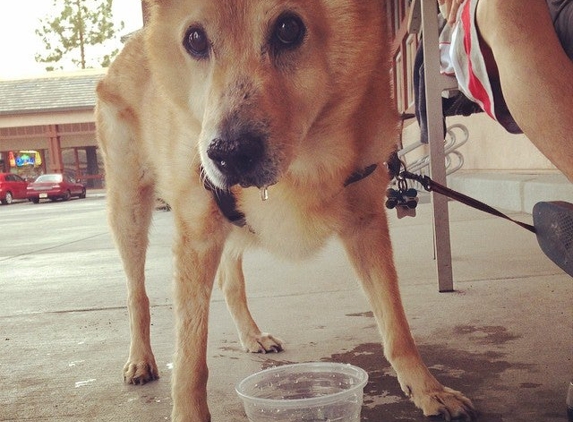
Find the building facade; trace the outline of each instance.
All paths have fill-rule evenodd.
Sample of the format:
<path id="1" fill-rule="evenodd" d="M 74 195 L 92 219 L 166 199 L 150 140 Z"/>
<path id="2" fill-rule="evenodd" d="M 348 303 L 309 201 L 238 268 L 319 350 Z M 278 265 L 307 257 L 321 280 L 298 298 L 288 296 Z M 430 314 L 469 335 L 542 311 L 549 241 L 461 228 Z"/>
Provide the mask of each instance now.
<path id="1" fill-rule="evenodd" d="M 96 140 L 94 114 L 96 84 L 105 75 L 102 69 L 65 73 L 48 73 L 42 77 L 14 80 L 0 80 L 0 171 L 16 173 L 27 179 L 32 179 L 43 173 L 62 172 L 82 181 L 90 189 L 104 186 L 103 166 Z"/>

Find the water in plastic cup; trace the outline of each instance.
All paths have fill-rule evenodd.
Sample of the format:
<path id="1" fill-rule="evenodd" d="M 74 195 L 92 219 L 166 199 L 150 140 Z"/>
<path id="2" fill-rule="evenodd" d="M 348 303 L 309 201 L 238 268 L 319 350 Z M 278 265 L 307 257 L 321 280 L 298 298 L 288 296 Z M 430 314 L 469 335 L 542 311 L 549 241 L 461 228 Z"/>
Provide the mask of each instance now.
<path id="1" fill-rule="evenodd" d="M 243 403 L 249 422 L 359 422 L 363 397 L 363 389 L 368 379 L 367 373 L 360 368 L 346 364 L 317 362 L 279 366 L 259 372 L 246 378 L 237 385 L 236 390 Z"/>

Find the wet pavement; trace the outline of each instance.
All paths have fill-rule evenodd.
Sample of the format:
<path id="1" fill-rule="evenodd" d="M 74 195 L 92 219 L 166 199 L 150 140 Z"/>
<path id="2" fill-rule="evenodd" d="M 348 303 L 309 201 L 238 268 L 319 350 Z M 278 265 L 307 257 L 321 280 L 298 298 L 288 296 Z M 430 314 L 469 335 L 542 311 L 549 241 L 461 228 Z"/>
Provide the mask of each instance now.
<path id="1" fill-rule="evenodd" d="M 0 421 L 153 421 L 170 420 L 170 382 L 174 338 L 171 293 L 171 212 L 155 211 L 147 267 L 148 289 L 152 310 L 152 341 L 161 379 L 143 386 L 123 385 L 122 368 L 127 358 L 129 339 L 123 271 L 107 227 L 105 212 L 105 194 L 88 192 L 88 199 L 35 205 L 24 202 L 0 208 Z M 422 356 L 433 373 L 444 384 L 464 392 L 478 407 L 481 422 L 566 422 L 565 393 L 573 374 L 573 280 L 548 260 L 539 249 L 534 235 L 512 224 L 451 203 L 453 265 L 456 292 L 438 294 L 434 268 L 430 206 L 422 204 L 416 218 L 398 220 L 391 214 L 391 229 L 405 307 Z M 247 421 L 234 389 L 235 383 L 253 372 L 278 364 L 311 361 L 335 361 L 356 364 L 369 372 L 362 415 L 362 421 L 427 421 L 402 394 L 390 365 L 383 358 L 375 321 L 340 245 L 334 240 L 313 259 L 297 264 L 281 262 L 259 250 L 246 255 L 245 270 L 251 310 L 260 327 L 286 340 L 284 353 L 261 355 L 243 353 L 220 291 L 215 289 L 212 299 L 208 353 L 210 371 L 209 402 L 214 422 Z M 530 222 L 530 215 L 515 214 L 520 218 Z"/>

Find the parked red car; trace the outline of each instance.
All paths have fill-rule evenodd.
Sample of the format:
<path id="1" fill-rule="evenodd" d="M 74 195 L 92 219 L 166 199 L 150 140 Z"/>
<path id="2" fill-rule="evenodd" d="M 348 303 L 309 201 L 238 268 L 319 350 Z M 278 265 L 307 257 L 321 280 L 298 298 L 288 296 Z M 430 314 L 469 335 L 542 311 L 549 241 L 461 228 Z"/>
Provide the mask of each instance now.
<path id="1" fill-rule="evenodd" d="M 64 174 L 59 174 L 45 174 L 40 176 L 33 182 L 28 184 L 27 193 L 27 198 L 34 203 L 38 203 L 42 199 L 48 199 L 52 201 L 59 199 L 66 201 L 75 196 L 82 198 L 86 198 L 86 190 L 84 186 Z"/>
<path id="2" fill-rule="evenodd" d="M 7 173 L 0 173 L 0 202 L 6 205 L 12 203 L 13 199 L 27 199 L 27 189 L 28 183 L 21 177 L 15 174 Z"/>

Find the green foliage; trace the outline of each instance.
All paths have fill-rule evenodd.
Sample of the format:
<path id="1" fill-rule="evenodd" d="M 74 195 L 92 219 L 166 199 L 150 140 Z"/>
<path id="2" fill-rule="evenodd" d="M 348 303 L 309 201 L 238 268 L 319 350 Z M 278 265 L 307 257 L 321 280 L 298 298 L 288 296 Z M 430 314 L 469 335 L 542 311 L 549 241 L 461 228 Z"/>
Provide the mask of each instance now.
<path id="1" fill-rule="evenodd" d="M 120 23 L 119 27 L 114 27 L 112 12 L 112 0 L 54 0 L 53 5 L 58 14 L 40 20 L 40 28 L 36 29 L 36 34 L 41 37 L 45 48 L 45 52 L 36 54 L 35 58 L 37 62 L 51 64 L 45 68 L 49 71 L 63 68 L 71 61 L 75 66 L 83 69 L 100 66 L 107 67 L 120 50 L 116 48 L 111 51 L 105 46 L 118 37 L 119 32 L 124 29 L 124 22 Z"/>

